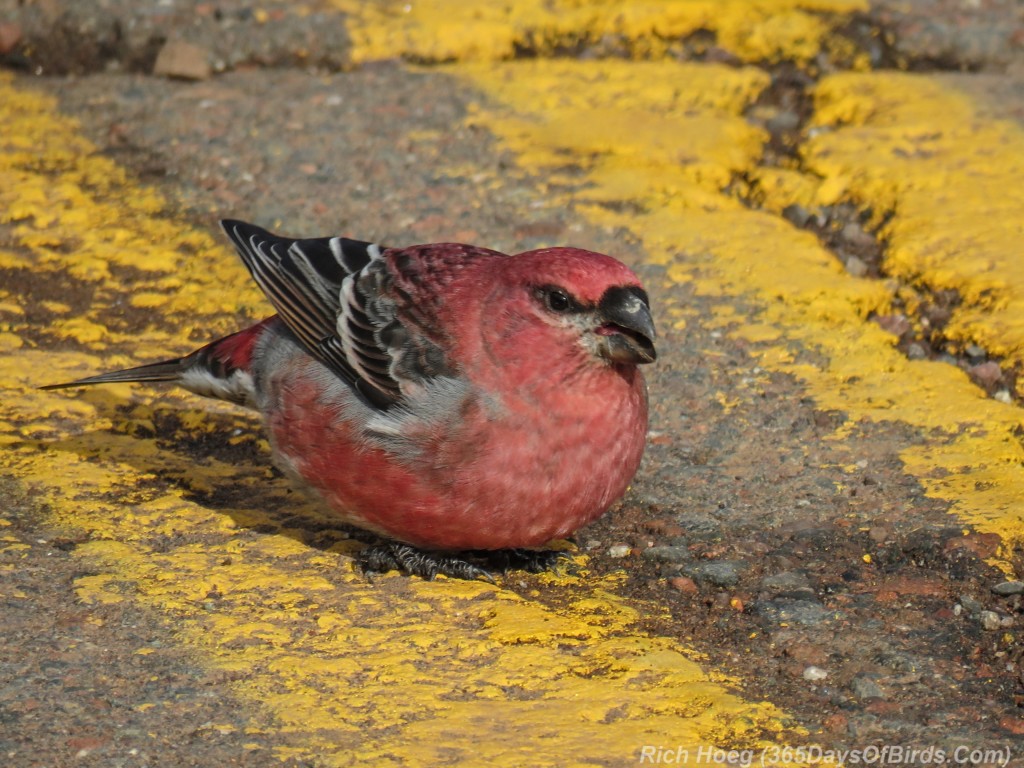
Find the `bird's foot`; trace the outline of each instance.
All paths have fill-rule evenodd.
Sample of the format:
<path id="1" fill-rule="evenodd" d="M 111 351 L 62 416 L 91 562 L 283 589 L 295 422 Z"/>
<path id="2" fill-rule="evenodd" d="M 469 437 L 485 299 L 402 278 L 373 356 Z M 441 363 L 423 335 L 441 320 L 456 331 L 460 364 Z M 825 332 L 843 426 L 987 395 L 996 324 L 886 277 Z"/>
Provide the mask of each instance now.
<path id="1" fill-rule="evenodd" d="M 572 553 L 558 550 L 536 550 L 517 548 L 473 553 L 487 560 L 491 567 L 504 573 L 516 570 L 520 570 L 535 574 L 553 570 L 558 566 L 572 561 Z"/>
<path id="2" fill-rule="evenodd" d="M 356 557 L 357 563 L 365 573 L 381 573 L 392 570 L 432 580 L 438 575 L 467 580 L 484 580 L 494 583 L 492 570 L 506 574 L 511 571 L 520 570 L 535 573 L 545 572 L 573 558 L 571 553 L 563 551 L 518 549 L 488 550 L 473 550 L 456 553 L 441 553 L 421 550 L 398 542 L 386 542 L 365 548 Z"/>
<path id="3" fill-rule="evenodd" d="M 438 553 L 420 550 L 408 545 L 396 542 L 387 542 L 363 549 L 357 556 L 357 563 L 365 573 L 381 573 L 391 570 L 397 570 L 408 575 L 415 575 L 431 581 L 438 575 L 467 580 L 483 579 L 493 584 L 493 576 L 487 570 L 457 555 Z"/>

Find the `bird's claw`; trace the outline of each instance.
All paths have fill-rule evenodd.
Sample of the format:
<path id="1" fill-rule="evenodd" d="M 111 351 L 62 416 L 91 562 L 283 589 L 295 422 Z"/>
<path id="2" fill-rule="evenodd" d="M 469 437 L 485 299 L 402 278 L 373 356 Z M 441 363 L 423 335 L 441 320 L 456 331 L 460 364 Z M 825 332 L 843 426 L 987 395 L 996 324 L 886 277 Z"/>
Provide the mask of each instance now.
<path id="1" fill-rule="evenodd" d="M 535 550 L 519 548 L 514 548 L 480 553 L 492 567 L 504 573 L 516 570 L 520 570 L 535 574 L 546 572 L 572 560 L 572 556 L 570 552 L 558 550 Z"/>
<path id="2" fill-rule="evenodd" d="M 532 573 L 544 572 L 572 559 L 571 553 L 563 551 L 519 549 L 490 550 L 475 550 L 450 554 L 425 551 L 399 542 L 386 542 L 365 548 L 356 556 L 357 564 L 366 573 L 380 573 L 393 570 L 431 580 L 439 575 L 466 580 L 484 580 L 494 584 L 493 574 L 488 568 L 506 574 L 511 571 L 520 570 Z M 477 561 L 482 561 L 487 567 L 478 566 Z"/>
<path id="3" fill-rule="evenodd" d="M 482 579 L 494 583 L 493 575 L 483 568 L 457 556 L 420 550 L 408 545 L 395 542 L 387 542 L 382 544 L 365 548 L 357 556 L 357 563 L 365 573 L 380 573 L 392 570 L 397 570 L 408 575 L 415 575 L 428 580 L 433 580 L 439 575 L 466 580 L 475 580 Z"/>

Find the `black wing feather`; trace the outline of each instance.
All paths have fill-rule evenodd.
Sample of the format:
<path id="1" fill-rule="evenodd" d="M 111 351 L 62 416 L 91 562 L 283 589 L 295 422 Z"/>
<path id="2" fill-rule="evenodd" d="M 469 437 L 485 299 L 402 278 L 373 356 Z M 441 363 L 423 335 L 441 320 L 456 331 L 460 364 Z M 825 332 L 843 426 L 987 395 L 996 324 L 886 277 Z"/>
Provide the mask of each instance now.
<path id="1" fill-rule="evenodd" d="M 398 385 L 389 375 L 390 357 L 377 341 L 372 324 L 362 306 L 353 306 L 348 326 L 350 335 L 358 344 L 359 371 L 349 358 L 338 336 L 337 322 L 341 313 L 342 285 L 347 277 L 366 268 L 384 250 L 375 244 L 344 238 L 289 239 L 277 236 L 257 226 L 234 220 L 223 220 L 222 226 L 254 278 L 289 328 L 309 352 L 349 382 L 375 406 L 386 407 L 395 401 L 400 393 Z"/>

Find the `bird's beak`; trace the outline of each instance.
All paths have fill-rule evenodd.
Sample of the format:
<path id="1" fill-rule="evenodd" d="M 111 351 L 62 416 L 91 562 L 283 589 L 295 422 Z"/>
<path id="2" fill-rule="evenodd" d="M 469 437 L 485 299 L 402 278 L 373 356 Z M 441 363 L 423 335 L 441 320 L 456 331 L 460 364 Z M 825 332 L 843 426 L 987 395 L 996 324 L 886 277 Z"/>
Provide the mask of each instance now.
<path id="1" fill-rule="evenodd" d="M 607 289 L 597 306 L 597 317 L 600 324 L 595 331 L 599 338 L 597 348 L 598 354 L 614 363 L 646 364 L 655 361 L 657 356 L 654 344 L 656 334 L 647 296 L 643 289 L 633 286 L 624 286 Z"/>

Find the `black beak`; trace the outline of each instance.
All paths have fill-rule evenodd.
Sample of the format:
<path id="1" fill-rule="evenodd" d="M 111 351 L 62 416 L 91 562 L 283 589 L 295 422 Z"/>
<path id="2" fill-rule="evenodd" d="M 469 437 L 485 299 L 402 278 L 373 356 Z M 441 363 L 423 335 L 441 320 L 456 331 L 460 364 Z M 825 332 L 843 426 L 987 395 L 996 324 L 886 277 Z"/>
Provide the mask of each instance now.
<path id="1" fill-rule="evenodd" d="M 595 330 L 600 338 L 598 348 L 599 354 L 614 363 L 644 364 L 654 362 L 657 356 L 654 344 L 656 333 L 646 292 L 637 286 L 621 286 L 608 289 L 601 298 L 597 310 L 598 319 L 603 323 Z"/>

